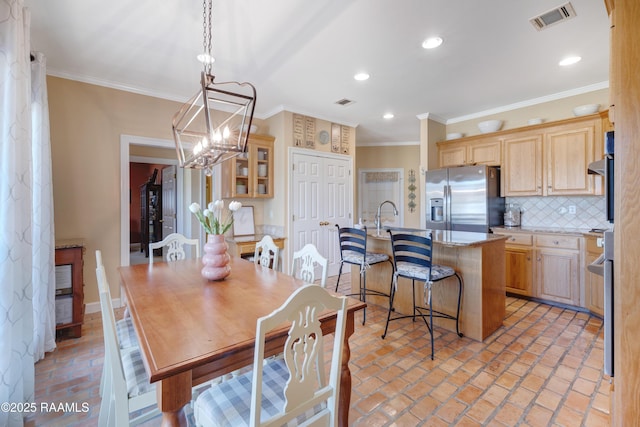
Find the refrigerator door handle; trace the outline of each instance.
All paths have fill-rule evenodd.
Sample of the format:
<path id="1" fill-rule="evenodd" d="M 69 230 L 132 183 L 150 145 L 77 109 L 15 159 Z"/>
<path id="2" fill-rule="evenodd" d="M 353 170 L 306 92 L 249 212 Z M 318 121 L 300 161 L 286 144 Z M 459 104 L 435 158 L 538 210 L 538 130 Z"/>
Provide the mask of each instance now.
<path id="1" fill-rule="evenodd" d="M 450 187 L 449 185 L 445 185 L 443 190 L 444 196 L 444 215 L 445 229 L 449 230 L 451 226 L 451 215 L 450 210 L 451 208 Z"/>

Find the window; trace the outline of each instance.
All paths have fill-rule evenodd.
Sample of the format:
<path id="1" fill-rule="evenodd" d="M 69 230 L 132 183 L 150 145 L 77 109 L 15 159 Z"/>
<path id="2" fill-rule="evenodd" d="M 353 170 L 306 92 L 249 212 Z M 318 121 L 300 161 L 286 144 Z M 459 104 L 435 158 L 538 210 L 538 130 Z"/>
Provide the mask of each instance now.
<path id="1" fill-rule="evenodd" d="M 398 217 L 393 214 L 393 207 L 389 204 L 385 204 L 381 210 L 381 226 L 403 226 L 404 210 L 404 192 L 403 188 L 404 176 L 404 169 L 360 169 L 358 191 L 359 195 L 358 216 L 367 227 L 374 227 L 374 220 L 379 205 L 384 201 L 388 200 L 393 202 L 398 210 Z"/>

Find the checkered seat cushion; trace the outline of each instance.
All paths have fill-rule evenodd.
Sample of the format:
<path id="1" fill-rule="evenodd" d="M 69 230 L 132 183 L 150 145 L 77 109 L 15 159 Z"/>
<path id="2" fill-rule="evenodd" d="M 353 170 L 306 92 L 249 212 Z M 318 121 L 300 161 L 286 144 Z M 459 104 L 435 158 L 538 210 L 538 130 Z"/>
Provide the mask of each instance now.
<path id="1" fill-rule="evenodd" d="M 129 347 L 121 350 L 121 357 L 127 389 L 129 397 L 133 397 L 151 391 L 155 389 L 155 384 L 151 384 L 145 370 L 143 361 L 139 347 Z"/>
<path id="2" fill-rule="evenodd" d="M 116 330 L 119 347 L 122 349 L 126 348 L 135 347 L 139 347 L 139 343 L 135 332 L 131 317 L 126 317 L 116 322 Z"/>
<path id="3" fill-rule="evenodd" d="M 412 263 L 402 262 L 396 262 L 396 268 L 397 274 L 401 276 L 410 277 L 420 280 L 428 281 L 429 277 L 429 269 Z M 431 277 L 432 281 L 436 281 L 455 275 L 455 271 L 451 267 L 432 264 L 431 269 Z"/>
<path id="4" fill-rule="evenodd" d="M 249 425 L 252 387 L 252 376 L 254 372 L 250 371 L 242 375 L 213 386 L 199 395 L 194 406 L 194 415 L 198 426 L 232 427 Z M 289 378 L 289 372 L 283 359 L 281 359 L 269 360 L 263 368 L 263 389 L 261 418 L 263 422 L 282 412 L 285 402 L 283 393 L 284 387 Z M 290 426 L 295 426 L 316 414 L 325 407 L 326 402 L 315 407 L 285 425 Z"/>
<path id="5" fill-rule="evenodd" d="M 378 253 L 366 252 L 365 264 L 371 265 L 389 260 L 389 256 L 383 253 Z M 363 257 L 362 254 L 354 251 L 343 251 L 343 260 L 348 263 L 361 265 Z"/>

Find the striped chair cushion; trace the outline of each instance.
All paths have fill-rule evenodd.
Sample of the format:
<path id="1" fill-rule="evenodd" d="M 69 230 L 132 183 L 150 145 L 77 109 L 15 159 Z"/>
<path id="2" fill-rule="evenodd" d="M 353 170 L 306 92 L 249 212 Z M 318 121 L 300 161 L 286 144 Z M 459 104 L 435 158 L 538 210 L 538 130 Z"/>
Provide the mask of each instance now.
<path id="1" fill-rule="evenodd" d="M 126 317 L 116 322 L 116 330 L 118 342 L 121 349 L 133 347 L 139 347 L 138 339 L 137 338 L 131 318 L 132 317 Z"/>
<path id="2" fill-rule="evenodd" d="M 155 388 L 155 384 L 151 384 L 145 370 L 144 365 L 139 348 L 135 347 L 121 349 L 121 356 L 126 383 L 129 397 L 133 397 L 151 391 Z"/>
<path id="3" fill-rule="evenodd" d="M 242 375 L 213 386 L 199 395 L 194 404 L 194 414 L 197 426 L 214 426 L 218 427 L 249 426 L 252 386 L 252 376 L 254 372 L 250 371 Z M 266 363 L 263 369 L 263 390 L 261 420 L 265 421 L 281 412 L 285 403 L 283 393 L 284 387 L 289 377 L 289 372 L 283 359 L 277 359 Z M 290 426 L 295 426 L 309 418 L 324 408 L 327 404 L 320 404 L 285 425 Z"/>
<path id="4" fill-rule="evenodd" d="M 371 265 L 389 260 L 389 256 L 383 253 L 378 253 L 366 252 L 366 256 L 365 263 Z M 348 263 L 360 265 L 362 262 L 362 254 L 357 252 L 351 251 L 345 251 L 343 254 L 344 261 Z"/>
<path id="5" fill-rule="evenodd" d="M 429 273 L 429 269 L 412 263 L 402 262 L 397 262 L 396 267 L 398 275 L 414 278 L 418 280 L 428 280 Z M 452 267 L 433 264 L 431 268 L 431 277 L 432 281 L 437 281 L 456 274 Z"/>

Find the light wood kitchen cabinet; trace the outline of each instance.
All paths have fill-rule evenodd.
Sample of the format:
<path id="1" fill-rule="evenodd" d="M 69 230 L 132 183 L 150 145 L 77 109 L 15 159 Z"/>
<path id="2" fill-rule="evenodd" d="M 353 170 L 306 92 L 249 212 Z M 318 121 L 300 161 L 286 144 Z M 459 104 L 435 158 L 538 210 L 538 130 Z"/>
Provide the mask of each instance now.
<path id="1" fill-rule="evenodd" d="M 560 126 L 551 129 L 545 133 L 545 144 L 544 149 L 545 153 L 546 179 L 546 195 L 552 196 L 559 195 L 602 195 L 602 185 L 596 187 L 596 182 L 601 183 L 602 179 L 593 175 L 588 175 L 587 170 L 589 163 L 601 158 L 603 153 L 602 143 L 596 144 L 596 136 L 600 142 L 603 138 L 602 121 L 599 117 L 585 122 L 573 123 Z M 596 146 L 598 146 L 598 155 L 596 159 Z"/>
<path id="2" fill-rule="evenodd" d="M 250 135 L 247 152 L 222 163 L 221 189 L 223 198 L 273 198 L 273 183 L 274 137 L 258 135 Z"/>
<path id="3" fill-rule="evenodd" d="M 542 153 L 543 134 L 539 133 L 517 133 L 507 137 L 503 141 L 503 162 L 501 178 L 502 196 L 543 196 Z"/>
<path id="4" fill-rule="evenodd" d="M 601 113 L 589 116 L 565 120 L 551 125 L 544 126 L 540 125 L 535 129 L 516 132 L 504 136 L 503 144 L 502 181 L 502 195 L 506 197 L 515 196 L 595 195 L 603 194 L 602 177 L 587 174 L 587 165 L 603 156 L 603 118 Z"/>
<path id="5" fill-rule="evenodd" d="M 438 148 L 439 166 L 444 167 L 479 164 L 484 164 L 492 166 L 499 166 L 501 163 L 501 141 L 497 138 L 482 138 L 462 141 L 444 141 L 438 143 Z"/>
<path id="6" fill-rule="evenodd" d="M 602 245 L 598 246 L 598 237 L 594 236 L 585 236 L 585 245 L 586 249 L 585 254 L 585 279 L 584 283 L 585 305 L 588 310 L 601 316 L 604 316 L 604 278 L 601 276 L 586 270 L 586 266 L 592 263 L 602 254 L 603 250 Z"/>
<path id="7" fill-rule="evenodd" d="M 533 266 L 534 252 L 531 248 L 521 247 L 515 247 L 510 245 L 505 247 L 506 264 L 506 291 L 525 296 L 533 296 L 534 271 Z"/>
<path id="8" fill-rule="evenodd" d="M 534 288 L 534 262 L 535 256 L 533 246 L 533 235 L 528 233 L 512 233 L 505 243 L 505 283 L 507 292 L 528 297 L 532 297 Z M 507 233 L 495 233 L 498 234 L 509 234 Z"/>
<path id="9" fill-rule="evenodd" d="M 555 234 L 536 234 L 535 238 L 536 252 L 536 296 L 543 299 L 576 306 L 580 306 L 580 237 Z"/>
<path id="10" fill-rule="evenodd" d="M 494 231 L 498 234 L 510 236 L 505 243 L 506 290 L 510 293 L 575 306 L 581 306 L 580 286 L 582 278 L 581 272 L 584 264 L 581 264 L 581 237 L 574 235 L 559 233 L 548 234 L 542 233 L 528 233 L 517 230 L 500 229 Z"/>

